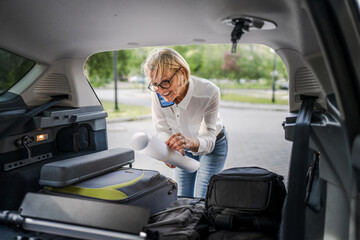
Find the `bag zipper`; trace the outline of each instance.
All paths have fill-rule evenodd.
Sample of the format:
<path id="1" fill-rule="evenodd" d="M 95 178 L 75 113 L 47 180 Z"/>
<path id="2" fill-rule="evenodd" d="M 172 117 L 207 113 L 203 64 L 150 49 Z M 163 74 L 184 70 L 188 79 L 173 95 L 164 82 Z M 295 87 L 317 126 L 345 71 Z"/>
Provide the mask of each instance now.
<path id="1" fill-rule="evenodd" d="M 128 196 L 128 198 L 120 200 L 116 200 L 122 202 L 126 202 L 131 200 L 135 200 L 145 192 L 152 192 L 159 189 L 163 188 L 169 185 L 168 183 L 172 181 L 169 181 L 169 178 L 166 178 L 167 181 L 163 182 L 160 184 L 151 188 L 147 188 L 130 196 Z M 173 189 L 176 189 L 176 185 L 173 185 Z"/>

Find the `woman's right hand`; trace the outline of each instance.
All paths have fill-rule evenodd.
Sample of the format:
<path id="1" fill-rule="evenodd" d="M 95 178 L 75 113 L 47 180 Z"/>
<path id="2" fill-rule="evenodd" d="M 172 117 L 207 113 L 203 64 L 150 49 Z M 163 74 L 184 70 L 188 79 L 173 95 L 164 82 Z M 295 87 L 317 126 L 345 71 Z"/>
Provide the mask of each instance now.
<path id="1" fill-rule="evenodd" d="M 185 150 L 189 149 L 190 150 L 195 152 L 198 150 L 199 146 L 199 141 L 197 138 L 191 137 L 185 137 L 183 134 L 179 133 L 175 133 L 164 143 L 168 145 L 168 146 L 176 151 L 179 151 L 184 157 L 185 155 Z"/>

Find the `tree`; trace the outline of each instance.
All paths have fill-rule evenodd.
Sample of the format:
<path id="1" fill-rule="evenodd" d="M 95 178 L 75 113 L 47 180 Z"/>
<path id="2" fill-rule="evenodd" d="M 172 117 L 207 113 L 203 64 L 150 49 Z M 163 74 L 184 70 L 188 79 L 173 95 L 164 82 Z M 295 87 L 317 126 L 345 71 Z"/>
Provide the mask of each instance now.
<path id="1" fill-rule="evenodd" d="M 117 67 L 119 76 L 119 80 L 126 80 L 129 73 L 131 67 L 129 59 L 131 59 L 134 51 L 132 50 L 119 50 L 121 51 L 117 51 Z"/>
<path id="2" fill-rule="evenodd" d="M 230 44 L 215 44 L 213 45 L 198 45 L 176 46 L 169 46 L 177 51 L 183 56 L 190 66 L 191 74 L 208 79 L 226 79 L 233 80 L 237 82 L 241 79 L 254 80 L 263 79 L 269 87 L 272 81 L 270 73 L 273 67 L 273 54 L 267 46 L 259 45 L 239 44 L 237 54 L 234 55 L 229 53 L 231 46 Z M 105 52 L 96 54 L 90 57 L 86 65 L 85 69 L 88 73 L 91 84 L 96 87 L 103 86 L 113 81 L 112 52 Z M 142 75 L 141 66 L 147 56 L 155 47 L 142 48 L 125 50 L 118 51 L 118 65 L 119 79 L 123 80 L 131 76 L 138 75 Z M 286 66 L 280 61 L 277 68 L 279 73 L 278 78 L 287 78 Z"/>
<path id="3" fill-rule="evenodd" d="M 87 72 L 89 79 L 90 83 L 95 87 L 99 87 L 104 86 L 112 81 L 113 73 L 112 67 L 113 61 L 113 53 L 111 52 L 102 52 L 93 55 L 89 58 L 85 66 L 85 71 Z"/>

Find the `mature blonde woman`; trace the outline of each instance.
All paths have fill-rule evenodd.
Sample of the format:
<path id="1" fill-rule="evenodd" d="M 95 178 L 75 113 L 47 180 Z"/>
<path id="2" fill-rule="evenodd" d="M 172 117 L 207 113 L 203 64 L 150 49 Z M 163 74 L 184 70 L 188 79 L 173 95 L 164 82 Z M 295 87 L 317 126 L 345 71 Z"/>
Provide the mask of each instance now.
<path id="1" fill-rule="evenodd" d="M 174 50 L 169 48 L 162 48 L 160 49 L 154 49 L 149 55 L 143 65 L 144 71 L 150 80 L 149 89 L 153 92 L 152 97 L 152 118 L 156 129 L 157 135 L 160 139 L 164 140 L 167 145 L 183 154 L 193 158 L 200 162 L 200 167 L 198 171 L 194 173 L 189 173 L 180 169 L 175 169 L 175 178 L 179 185 L 178 196 L 200 197 L 205 198 L 207 187 L 210 177 L 214 174 L 222 170 L 225 162 L 228 150 L 227 134 L 220 118 L 219 111 L 220 91 L 218 87 L 207 80 L 190 75 L 190 70 L 189 66 L 182 56 Z M 167 164 L 170 168 L 174 166 Z"/>

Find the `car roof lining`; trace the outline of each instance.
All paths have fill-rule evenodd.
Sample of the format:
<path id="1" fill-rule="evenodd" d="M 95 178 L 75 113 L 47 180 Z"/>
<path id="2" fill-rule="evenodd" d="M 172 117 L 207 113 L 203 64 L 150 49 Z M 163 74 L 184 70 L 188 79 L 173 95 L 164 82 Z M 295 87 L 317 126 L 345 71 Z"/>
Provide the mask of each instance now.
<path id="1" fill-rule="evenodd" d="M 85 84 L 83 68 L 87 58 L 92 55 L 99 52 L 136 48 L 150 46 L 163 46 L 205 44 L 216 44 L 231 43 L 231 33 L 233 28 L 223 23 L 224 19 L 229 17 L 248 16 L 269 20 L 278 26 L 272 30 L 250 30 L 241 37 L 239 44 L 245 43 L 260 44 L 270 47 L 280 53 L 283 61 L 287 66 L 292 57 L 286 52 L 298 52 L 299 61 L 308 64 L 306 56 L 321 56 L 320 47 L 317 41 L 313 28 L 301 1 L 295 0 L 273 0 L 269 1 L 257 0 L 248 1 L 226 0 L 222 1 L 212 0 L 185 1 L 151 0 L 127 1 L 110 0 L 105 2 L 94 0 L 80 0 L 76 1 L 66 0 L 60 2 L 41 0 L 26 1 L 16 0 L 12 1 L 8 0 L 0 2 L 0 31 L 3 35 L 0 39 L 0 47 L 9 50 L 40 63 L 50 66 L 55 65 L 65 69 L 65 76 L 75 86 L 70 86 L 70 90 L 75 94 L 70 94 L 69 107 L 80 107 L 87 102 L 80 102 L 81 96 L 74 99 L 70 98 L 82 93 L 75 82 L 81 82 Z M 37 105 L 42 99 L 31 97 L 31 90 L 21 93 L 27 105 Z M 295 94 L 290 94 L 290 107 L 293 111 L 297 111 L 299 104 L 295 103 Z M 333 92 L 326 78 L 321 84 L 326 84 L 323 90 Z M 289 72 L 290 85 L 295 85 L 294 73 Z M 324 101 L 325 92 L 317 94 Z M 98 101 L 93 100 L 90 105 L 98 105 Z M 76 66 L 68 64 L 73 61 L 77 62 Z"/>
<path id="2" fill-rule="evenodd" d="M 0 5 L 0 15 L 2 19 L 0 26 L 2 37 L 0 41 L 0 46 L 12 51 L 33 58 L 36 62 L 49 63 L 64 58 L 75 57 L 86 58 L 95 53 L 99 52 L 147 46 L 179 45 L 198 44 L 200 39 L 209 44 L 230 43 L 230 35 L 232 28 L 222 23 L 223 19 L 230 16 L 248 15 L 270 20 L 278 25 L 275 30 L 254 30 L 244 34 L 240 43 L 251 43 L 262 44 L 275 48 L 288 48 L 300 50 L 301 46 L 301 37 L 296 33 L 299 28 L 306 32 L 309 27 L 299 27 L 303 24 L 297 21 L 302 13 L 294 6 L 299 3 L 295 1 L 266 1 L 256 0 L 245 2 L 231 0 L 221 1 L 211 0 L 187 1 L 118 1 L 114 0 L 105 2 L 94 0 L 84 0 L 76 1 L 66 0 L 59 2 L 53 1 L 36 0 L 32 1 L 3 1 Z M 84 4 L 87 10 L 82 9 Z M 19 14 L 13 15 L 13 11 Z"/>

